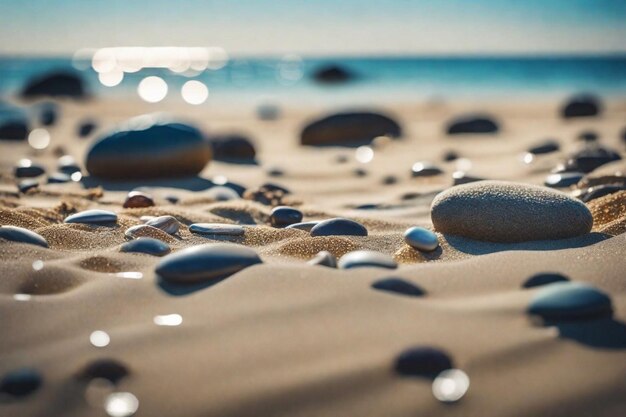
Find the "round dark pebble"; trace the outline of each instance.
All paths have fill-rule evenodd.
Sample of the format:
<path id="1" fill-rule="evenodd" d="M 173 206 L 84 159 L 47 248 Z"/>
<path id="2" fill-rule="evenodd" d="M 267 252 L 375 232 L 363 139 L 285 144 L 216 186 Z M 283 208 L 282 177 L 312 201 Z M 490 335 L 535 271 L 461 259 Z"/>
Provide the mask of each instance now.
<path id="1" fill-rule="evenodd" d="M 578 137 L 579 139 L 584 141 L 587 142 L 596 142 L 598 139 L 598 135 L 596 132 L 590 131 L 583 131 Z"/>
<path id="2" fill-rule="evenodd" d="M 579 172 L 588 173 L 601 166 L 610 162 L 621 160 L 621 157 L 618 153 L 611 149 L 597 146 L 588 147 L 572 155 L 567 161 L 564 166 L 564 170 L 567 172 Z"/>
<path id="3" fill-rule="evenodd" d="M 129 370 L 125 365 L 113 359 L 104 358 L 106 359 L 101 359 L 95 360 L 89 363 L 78 373 L 77 378 L 81 380 L 89 380 L 101 378 L 109 381 L 116 385 L 120 380 L 129 375 Z"/>
<path id="4" fill-rule="evenodd" d="M 600 290 L 588 284 L 576 282 L 557 282 L 543 287 L 534 297 L 531 301 L 528 307 L 527 312 L 532 315 L 537 315 L 547 320 L 557 320 L 586 319 L 612 315 L 612 305 L 610 297 Z"/>
<path id="5" fill-rule="evenodd" d="M 87 120 L 85 121 L 84 121 L 78 126 L 77 133 L 79 137 L 83 138 L 88 136 L 94 131 L 97 126 L 95 122 L 93 121 Z"/>
<path id="6" fill-rule="evenodd" d="M 284 206 L 278 206 L 273 209 L 270 216 L 270 221 L 273 227 L 284 227 L 293 224 L 301 222 L 303 215 L 299 210 L 290 207 Z"/>
<path id="7" fill-rule="evenodd" d="M 170 252 L 170 248 L 168 244 L 160 240 L 148 237 L 140 237 L 140 238 L 132 240 L 121 245 L 120 252 L 129 252 L 142 253 L 151 255 L 156 256 L 161 256 L 165 255 Z"/>
<path id="8" fill-rule="evenodd" d="M 58 171 L 66 174 L 70 175 L 76 172 L 80 172 L 81 168 L 80 167 L 75 160 L 71 155 L 63 155 L 58 159 L 57 163 L 57 167 Z"/>
<path id="9" fill-rule="evenodd" d="M 557 273 L 540 273 L 532 276 L 525 281 L 522 285 L 523 288 L 531 288 L 541 286 L 558 282 L 566 282 L 570 280 L 566 277 Z"/>
<path id="10" fill-rule="evenodd" d="M 449 150 L 444 153 L 442 158 L 445 162 L 449 162 L 454 161 L 460 157 L 460 156 L 457 152 L 453 150 Z"/>
<path id="11" fill-rule="evenodd" d="M 20 178 L 30 178 L 37 177 L 45 173 L 45 169 L 41 166 L 32 162 L 31 160 L 27 159 L 22 159 L 17 164 L 14 169 L 14 173 L 15 177 Z"/>
<path id="12" fill-rule="evenodd" d="M 17 397 L 22 397 L 34 393 L 43 383 L 43 379 L 40 374 L 36 370 L 29 368 L 22 368 L 10 372 L 3 377 L 0 383 L 0 392 L 8 394 Z"/>
<path id="13" fill-rule="evenodd" d="M 132 191 L 129 192 L 123 205 L 124 208 L 140 208 L 151 207 L 155 205 L 152 197 L 151 196 L 140 191 Z"/>
<path id="14" fill-rule="evenodd" d="M 368 234 L 367 229 L 359 223 L 345 218 L 335 218 L 326 220 L 320 222 L 311 229 L 311 236 L 325 236 L 340 235 L 363 236 L 367 236 Z"/>
<path id="15" fill-rule="evenodd" d="M 416 297 L 422 296 L 425 294 L 423 290 L 411 283 L 405 280 L 398 278 L 387 278 L 376 281 L 372 284 L 372 288 L 377 290 L 399 294 L 407 296 Z"/>
<path id="16" fill-rule="evenodd" d="M 453 363 L 448 354 L 436 348 L 427 346 L 418 346 L 406 350 L 399 355 L 395 360 L 394 369 L 398 374 L 406 376 L 434 377 L 443 371 L 453 368 Z"/>
<path id="17" fill-rule="evenodd" d="M 527 151 L 534 155 L 541 155 L 556 152 L 560 150 L 560 144 L 555 140 L 550 139 L 531 147 Z"/>
<path id="18" fill-rule="evenodd" d="M 439 175 L 444 172 L 438 167 L 430 163 L 426 162 L 416 162 L 412 167 L 412 177 L 426 177 Z"/>

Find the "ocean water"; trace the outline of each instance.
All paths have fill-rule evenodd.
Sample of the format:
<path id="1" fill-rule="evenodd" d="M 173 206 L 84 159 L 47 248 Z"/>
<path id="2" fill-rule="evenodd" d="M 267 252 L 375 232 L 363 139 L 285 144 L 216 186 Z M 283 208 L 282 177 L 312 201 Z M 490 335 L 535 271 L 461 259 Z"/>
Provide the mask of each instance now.
<path id="1" fill-rule="evenodd" d="M 98 82 L 98 74 L 90 67 L 81 71 L 91 91 L 100 96 L 115 96 L 136 95 L 139 82 L 145 77 L 154 75 L 163 78 L 168 86 L 168 93 L 164 100 L 181 100 L 181 87 L 189 79 L 199 80 L 209 88 L 209 97 L 205 104 L 235 102 L 348 103 L 367 104 L 391 101 L 440 100 L 460 98 L 477 100 L 495 98 L 518 99 L 549 96 L 564 97 L 580 92 L 594 93 L 604 97 L 626 97 L 626 56 L 604 57 L 483 57 L 449 58 L 400 57 L 392 58 L 307 58 L 291 57 L 287 59 L 251 58 L 233 58 L 221 69 L 190 73 L 177 73 L 167 69 L 143 69 L 138 72 L 125 74 L 121 83 L 113 87 L 107 87 Z M 19 91 L 29 78 L 52 69 L 73 68 L 71 58 L 24 58 L 0 57 L 0 96 L 10 96 Z M 311 75 L 316 69 L 331 63 L 344 67 L 356 75 L 355 80 L 341 85 L 320 85 L 312 80 Z"/>

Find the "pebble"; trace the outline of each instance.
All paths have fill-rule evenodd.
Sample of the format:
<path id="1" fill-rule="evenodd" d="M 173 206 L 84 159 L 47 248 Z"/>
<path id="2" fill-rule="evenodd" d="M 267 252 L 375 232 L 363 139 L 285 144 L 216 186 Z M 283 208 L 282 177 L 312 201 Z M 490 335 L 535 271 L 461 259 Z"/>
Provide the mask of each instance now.
<path id="1" fill-rule="evenodd" d="M 246 164 L 255 162 L 256 154 L 256 150 L 252 141 L 243 135 L 217 135 L 210 138 L 211 145 L 213 150 L 213 158 L 217 161 Z"/>
<path id="2" fill-rule="evenodd" d="M 397 183 L 398 182 L 398 178 L 396 176 L 392 175 L 387 175 L 382 178 L 382 184 L 387 185 L 392 185 Z"/>
<path id="3" fill-rule="evenodd" d="M 415 249 L 422 251 L 429 252 L 434 251 L 439 245 L 439 243 L 436 234 L 429 230 L 425 228 L 421 227 L 411 227 L 405 231 L 404 235 L 404 239 L 406 243 Z"/>
<path id="4" fill-rule="evenodd" d="M 209 223 L 196 223 L 190 225 L 189 228 L 190 232 L 198 234 L 207 235 L 232 236 L 244 236 L 245 230 L 242 226 L 231 224 Z"/>
<path id="5" fill-rule="evenodd" d="M 557 273 L 540 273 L 532 276 L 525 281 L 522 286 L 524 288 L 531 288 L 550 284 L 560 282 L 566 282 L 570 280 L 566 277 Z"/>
<path id="6" fill-rule="evenodd" d="M 397 268 L 397 263 L 388 255 L 379 252 L 367 250 L 359 250 L 357 251 L 350 252 L 341 257 L 338 263 L 339 268 L 344 269 L 349 269 L 363 267 L 377 267 L 391 269 Z"/>
<path id="7" fill-rule="evenodd" d="M 38 390 L 43 383 L 43 379 L 39 372 L 30 368 L 22 368 L 10 372 L 5 375 L 0 382 L 0 392 L 8 394 L 17 397 L 21 397 L 29 395 Z"/>
<path id="8" fill-rule="evenodd" d="M 170 252 L 170 248 L 168 244 L 157 239 L 146 237 L 142 237 L 125 243 L 121 245 L 121 252 L 134 252 L 143 253 L 156 256 L 162 256 L 167 254 Z"/>
<path id="9" fill-rule="evenodd" d="M 444 153 L 442 158 L 445 162 L 449 162 L 457 160 L 460 156 L 458 152 L 453 150 L 449 150 Z"/>
<path id="10" fill-rule="evenodd" d="M 444 172 L 440 168 L 428 162 L 418 162 L 412 165 L 412 177 L 421 177 L 434 176 L 442 174 Z"/>
<path id="11" fill-rule="evenodd" d="M 582 319 L 610 315 L 612 314 L 612 305 L 610 297 L 600 290 L 588 284 L 577 282 L 562 282 L 548 285 L 541 289 L 537 293 L 532 299 L 528 307 L 527 312 L 532 315 L 538 315 L 546 319 Z"/>
<path id="12" fill-rule="evenodd" d="M 140 191 L 132 191 L 128 193 L 128 194 L 123 204 L 123 208 L 140 208 L 151 207 L 155 205 L 153 198 L 149 195 Z"/>
<path id="13" fill-rule="evenodd" d="M 597 142 L 598 138 L 598 134 L 596 132 L 592 131 L 584 131 L 579 134 L 578 138 L 583 141 L 589 143 L 593 142 Z"/>
<path id="14" fill-rule="evenodd" d="M 59 172 L 54 172 L 56 173 L 49 174 L 47 180 L 48 184 L 59 183 L 67 183 L 71 181 L 71 177 L 69 175 Z"/>
<path id="15" fill-rule="evenodd" d="M 240 195 L 236 191 L 231 188 L 226 186 L 222 186 L 218 185 L 211 188 L 207 191 L 207 197 L 215 201 L 228 201 L 240 199 Z"/>
<path id="16" fill-rule="evenodd" d="M 396 359 L 394 364 L 394 368 L 397 373 L 402 375 L 409 376 L 434 377 L 443 371 L 453 368 L 453 364 L 451 359 L 448 354 L 441 350 L 430 346 L 416 346 L 408 349 L 402 352 Z"/>
<path id="17" fill-rule="evenodd" d="M 485 180 L 484 178 L 472 176 L 463 171 L 455 171 L 452 175 L 453 181 L 453 185 L 457 185 L 468 184 L 474 182 L 482 181 Z"/>
<path id="18" fill-rule="evenodd" d="M 20 178 L 30 178 L 37 177 L 45 173 L 45 169 L 41 166 L 35 163 L 28 159 L 21 159 L 15 167 L 14 172 L 15 177 Z"/>
<path id="19" fill-rule="evenodd" d="M 589 202 L 593 200 L 607 195 L 616 193 L 620 191 L 626 190 L 626 184 L 618 185 L 600 185 L 592 187 L 586 189 L 581 191 L 577 198 L 584 202 Z"/>
<path id="20" fill-rule="evenodd" d="M 76 172 L 81 172 L 81 168 L 75 160 L 71 155 L 64 155 L 57 159 L 57 167 L 58 171 L 66 174 L 70 175 Z"/>
<path id="21" fill-rule="evenodd" d="M 309 232 L 310 232 L 312 228 L 316 226 L 319 222 L 320 221 L 307 221 L 309 222 L 304 222 L 294 223 L 289 225 L 284 228 L 289 229 L 294 229 L 303 230 Z"/>
<path id="22" fill-rule="evenodd" d="M 312 237 L 321 236 L 345 235 L 356 236 L 367 236 L 368 234 L 367 229 L 362 225 L 355 221 L 343 218 L 332 218 L 320 222 L 311 229 L 310 233 Z"/>
<path id="23" fill-rule="evenodd" d="M 87 153 L 86 162 L 87 171 L 93 176 L 108 179 L 140 179 L 180 177 L 197 175 L 211 159 L 212 153 L 210 144 L 206 141 L 200 130 L 190 125 L 162 120 L 153 115 L 145 115 L 131 120 L 116 130 L 105 134 L 93 142 Z"/>
<path id="24" fill-rule="evenodd" d="M 104 359 L 97 359 L 90 362 L 76 375 L 77 379 L 82 380 L 104 379 L 114 384 L 116 384 L 129 375 L 130 371 L 126 365 L 114 359 L 102 358 Z"/>
<path id="25" fill-rule="evenodd" d="M 560 150 L 560 144 L 555 140 L 549 139 L 533 146 L 526 151 L 534 155 L 541 155 L 556 152 Z"/>
<path id="26" fill-rule="evenodd" d="M 400 294 L 413 297 L 417 297 L 422 296 L 425 294 L 423 290 L 411 283 L 405 280 L 398 278 L 387 278 L 376 281 L 372 284 L 372 288 L 383 291 Z"/>
<path id="27" fill-rule="evenodd" d="M 301 222 L 303 216 L 302 212 L 294 208 L 286 206 L 278 206 L 273 209 L 270 215 L 270 221 L 272 226 L 277 227 L 284 227 L 293 224 Z"/>
<path id="28" fill-rule="evenodd" d="M 63 221 L 66 223 L 73 223 L 94 224 L 111 223 L 117 221 L 117 215 L 113 212 L 105 210 L 94 209 L 83 211 L 69 216 Z"/>
<path id="29" fill-rule="evenodd" d="M 35 179 L 27 179 L 19 182 L 17 186 L 20 193 L 26 193 L 30 190 L 32 190 L 38 187 L 39 185 L 39 181 Z"/>
<path id="30" fill-rule="evenodd" d="M 449 123 L 447 128 L 447 132 L 449 135 L 460 134 L 486 134 L 497 133 L 499 129 L 498 125 L 490 116 L 478 115 L 470 115 L 456 118 Z"/>
<path id="31" fill-rule="evenodd" d="M 514 242 L 570 238 L 588 233 L 591 229 L 593 222 L 591 213 L 584 203 L 561 192 L 537 186 L 500 181 L 483 181 L 454 187 L 436 195 L 431 207 L 431 218 L 436 231 L 446 234 L 456 235 L 479 240 L 498 242 Z"/>
<path id="32" fill-rule="evenodd" d="M 307 264 L 312 265 L 316 265 L 325 266 L 331 268 L 337 268 L 337 261 L 335 256 L 331 253 L 327 251 L 320 251 L 317 255 L 308 261 L 307 260 Z"/>
<path id="33" fill-rule="evenodd" d="M 579 172 L 569 172 L 565 173 L 550 174 L 545 178 L 544 184 L 549 187 L 556 188 L 564 188 L 569 187 L 576 184 L 583 178 L 584 174 Z"/>
<path id="34" fill-rule="evenodd" d="M 399 137 L 402 133 L 400 125 L 393 119 L 383 114 L 368 112 L 358 112 L 354 113 L 341 113 L 333 114 L 318 120 L 314 121 L 306 126 L 301 133 L 300 140 L 301 145 L 318 146 L 354 146 L 370 144 L 375 137 L 384 136 Z"/>
<path id="35" fill-rule="evenodd" d="M 570 98 L 568 101 L 563 107 L 561 111 L 562 117 L 566 118 L 595 116 L 599 114 L 601 110 L 601 104 L 599 99 L 593 96 L 587 95 L 580 95 Z"/>
<path id="36" fill-rule="evenodd" d="M 579 151 L 571 156 L 564 165 L 564 172 L 579 172 L 588 173 L 601 166 L 608 163 L 620 160 L 622 159 L 618 152 L 608 148 L 597 146 L 589 146 Z"/>
<path id="37" fill-rule="evenodd" d="M 30 123 L 28 115 L 22 108 L 10 105 L 0 100 L 0 140 L 23 140 L 27 138 L 30 130 Z"/>
<path id="38" fill-rule="evenodd" d="M 178 232 L 180 227 L 180 223 L 177 219 L 172 216 L 167 215 L 165 216 L 160 216 L 150 220 L 146 222 L 146 225 L 154 227 L 164 231 L 169 234 L 174 234 Z"/>
<path id="39" fill-rule="evenodd" d="M 241 245 L 218 243 L 211 243 L 187 248 L 173 254 L 168 255 L 159 262 L 156 268 L 156 273 L 166 281 L 183 284 L 204 282 L 227 277 L 243 269 L 256 264 L 263 263 L 253 249 Z"/>
<path id="40" fill-rule="evenodd" d="M 7 240 L 22 243 L 33 244 L 47 248 L 48 244 L 46 240 L 41 236 L 35 232 L 21 227 L 4 225 L 6 226 L 0 226 L 0 237 Z"/>

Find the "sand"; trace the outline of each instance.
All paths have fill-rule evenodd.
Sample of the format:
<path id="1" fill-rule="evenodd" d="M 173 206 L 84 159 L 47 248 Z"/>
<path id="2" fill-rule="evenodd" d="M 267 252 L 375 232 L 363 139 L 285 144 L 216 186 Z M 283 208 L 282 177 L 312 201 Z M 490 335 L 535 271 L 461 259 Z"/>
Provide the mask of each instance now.
<path id="1" fill-rule="evenodd" d="M 402 233 L 410 226 L 431 227 L 429 205 L 436 194 L 452 184 L 451 173 L 468 161 L 442 163 L 443 152 L 452 148 L 471 161 L 470 174 L 486 178 L 538 184 L 565 154 L 582 146 L 575 138 L 583 130 L 597 130 L 603 144 L 625 151 L 617 136 L 623 126 L 624 102 L 608 102 L 602 118 L 564 121 L 557 117 L 558 102 L 399 104 L 385 109 L 402 123 L 407 136 L 377 149 L 369 165 L 355 162 L 351 148 L 304 149 L 297 144 L 301 125 L 327 110 L 313 107 L 286 108 L 278 122 L 257 121 L 253 109 L 213 105 L 196 107 L 168 104 L 158 107 L 200 124 L 205 130 L 249 132 L 259 147 L 259 167 L 211 162 L 197 179 L 189 180 L 86 184 L 101 187 L 87 190 L 79 184 L 52 184 L 24 195 L 16 194 L 10 168 L 21 157 L 31 157 L 52 170 L 58 147 L 81 160 L 89 141 L 74 137 L 77 121 L 97 116 L 101 131 L 127 118 L 156 108 L 139 102 L 107 100 L 63 104 L 63 118 L 51 130 L 52 146 L 39 153 L 22 144 L 0 142 L 0 223 L 30 228 L 47 238 L 51 249 L 0 241 L 0 309 L 3 336 L 0 340 L 0 376 L 21 366 L 39 370 L 45 382 L 35 394 L 19 399 L 0 398 L 0 416 L 105 416 L 102 396 L 111 391 L 132 393 L 139 401 L 137 416 L 499 416 L 621 416 L 626 412 L 626 247 L 624 193 L 602 197 L 587 204 L 594 215 L 594 231 L 584 236 L 562 240 L 507 243 L 483 242 L 439 234 L 440 248 L 431 253 L 418 253 L 403 242 Z M 241 223 L 246 236 L 219 238 L 253 247 L 264 261 L 216 284 L 177 294 L 158 283 L 153 270 L 160 257 L 119 252 L 126 228 L 138 224 L 143 215 L 173 215 L 185 226 L 195 222 Z M 611 295 L 614 317 L 543 327 L 524 312 L 536 289 L 521 289 L 525 280 L 539 272 L 555 272 L 596 286 Z M 215 202 L 201 195 L 209 180 L 219 174 L 250 189 L 272 181 L 293 191 L 282 199 L 304 212 L 304 221 L 341 216 L 362 222 L 370 236 L 311 237 L 305 231 L 269 227 L 270 206 L 249 200 Z M 407 348 L 421 345 L 443 348 L 471 380 L 467 394 L 456 404 L 444 404 L 433 398 L 430 379 L 399 376 L 393 369 L 395 358 Z M 339 256 L 357 249 L 376 250 L 392 256 L 401 266 L 396 270 L 366 268 L 344 271 L 305 264 L 321 249 Z M 444 137 L 445 121 L 457 113 L 482 110 L 497 115 L 504 130 L 493 137 Z M 125 367 L 127 373 L 112 388 L 96 390 L 82 375 L 91 363 L 107 358 Z M 66 215 L 92 207 L 115 211 L 120 216 L 116 226 L 92 226 L 61 223 Z M 543 157 L 532 167 L 522 163 L 519 156 L 528 146 L 548 137 L 559 138 L 565 153 Z M 371 288 L 377 279 L 398 277 L 422 289 L 425 295 L 413 298 Z M 122 209 L 126 192 L 140 185 L 155 196 L 156 208 Z M 178 235 L 163 237 L 174 250 L 213 241 L 182 228 Z M 431 178 L 410 178 L 410 165 L 425 159 L 439 164 L 447 174 Z M 156 326 L 154 316 L 180 314 L 183 322 L 177 326 Z M 99 329 L 111 336 L 107 347 L 94 347 L 89 335 Z M 281 178 L 266 175 L 275 166 L 286 172 Z M 398 176 L 396 185 L 382 184 L 386 175 Z M 164 198 L 171 193 L 181 199 L 175 206 Z M 367 176 L 354 176 L 354 168 L 365 168 Z M 358 210 L 361 204 L 378 204 L 376 209 Z M 335 163 L 337 155 L 348 155 L 346 164 Z M 41 270 L 32 268 L 36 260 L 44 261 Z"/>

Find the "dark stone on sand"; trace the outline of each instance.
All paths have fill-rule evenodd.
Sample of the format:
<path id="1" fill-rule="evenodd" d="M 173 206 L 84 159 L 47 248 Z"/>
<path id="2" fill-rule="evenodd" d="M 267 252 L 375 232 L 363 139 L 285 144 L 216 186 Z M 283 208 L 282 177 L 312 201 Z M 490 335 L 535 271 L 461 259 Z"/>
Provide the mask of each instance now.
<path id="1" fill-rule="evenodd" d="M 319 221 L 311 221 L 307 222 L 302 222 L 291 224 L 285 227 L 287 229 L 296 229 L 310 232 L 311 229 L 319 223 Z"/>
<path id="2" fill-rule="evenodd" d="M 0 393 L 4 393 L 16 397 L 23 397 L 31 394 L 38 390 L 43 383 L 43 379 L 39 372 L 34 369 L 28 368 L 22 368 L 10 372 L 5 375 L 0 382 Z"/>
<path id="3" fill-rule="evenodd" d="M 47 248 L 48 244 L 45 238 L 34 232 L 24 228 L 15 226 L 10 226 L 6 225 L 4 226 L 0 226 L 0 238 L 15 242 L 22 243 L 32 244 Z"/>
<path id="4" fill-rule="evenodd" d="M 400 375 L 409 376 L 427 377 L 430 378 L 434 377 L 443 371 L 453 368 L 453 364 L 451 359 L 448 354 L 439 349 L 427 346 L 418 346 L 406 350 L 399 355 L 396 359 L 394 366 L 395 371 Z"/>
<path id="5" fill-rule="evenodd" d="M 590 232 L 593 222 L 591 213 L 585 204 L 561 192 L 538 186 L 499 181 L 482 181 L 453 187 L 437 195 L 433 201 L 431 208 L 431 218 L 435 229 L 441 233 L 461 236 L 478 240 L 497 242 L 516 242 L 540 240 L 563 239 L 582 235 Z"/>
<path id="6" fill-rule="evenodd" d="M 173 234 L 177 233 L 180 227 L 180 222 L 173 216 L 166 215 L 164 216 L 160 216 L 150 220 L 145 224 L 159 229 L 169 234 Z"/>
<path id="7" fill-rule="evenodd" d="M 300 139 L 302 145 L 321 146 L 357 146 L 370 144 L 375 137 L 382 136 L 399 137 L 402 133 L 400 125 L 388 116 L 382 114 L 369 112 L 356 112 L 352 113 L 337 113 L 315 121 L 309 124 L 303 129 Z"/>
<path id="8" fill-rule="evenodd" d="M 45 102 L 37 105 L 37 110 L 39 113 L 39 121 L 41 125 L 46 126 L 51 126 L 55 124 L 58 117 L 59 110 L 57 105 L 52 102 Z"/>
<path id="9" fill-rule="evenodd" d="M 23 140 L 27 138 L 30 130 L 30 124 L 28 116 L 26 112 L 20 108 L 12 106 L 6 103 L 0 102 L 0 139 L 7 140 Z"/>
<path id="10" fill-rule="evenodd" d="M 579 172 L 588 173 L 601 166 L 602 165 L 622 159 L 619 153 L 611 149 L 598 146 L 591 146 L 585 148 L 571 156 L 564 165 L 564 170 L 567 172 Z"/>
<path id="11" fill-rule="evenodd" d="M 59 172 L 54 172 L 56 173 L 49 174 L 48 177 L 47 182 L 50 184 L 54 184 L 67 183 L 71 181 L 71 177 L 67 174 Z"/>
<path id="12" fill-rule="evenodd" d="M 545 319 L 550 320 L 583 319 L 612 315 L 612 305 L 610 297 L 600 290 L 588 284 L 576 282 L 562 282 L 560 283 L 554 283 L 546 286 L 535 295 L 528 306 L 527 312 L 532 315 L 538 315 Z"/>
<path id="13" fill-rule="evenodd" d="M 564 188 L 569 187 L 576 184 L 583 178 L 584 174 L 579 172 L 563 172 L 565 173 L 552 174 L 548 175 L 544 181 L 544 185 L 554 188 Z"/>
<path id="14" fill-rule="evenodd" d="M 334 64 L 330 64 L 319 68 L 314 71 L 312 75 L 313 79 L 319 83 L 327 84 L 340 83 L 346 82 L 351 80 L 355 77 L 351 72 L 344 68 L 338 65 Z"/>
<path id="15" fill-rule="evenodd" d="M 405 280 L 398 278 L 387 278 L 385 279 L 377 280 L 372 284 L 372 288 L 382 291 L 388 292 L 414 297 L 424 296 L 424 291 L 418 287 L 411 283 Z"/>
<path id="16" fill-rule="evenodd" d="M 128 193 L 128 194 L 123 205 L 124 208 L 140 208 L 151 207 L 155 205 L 152 197 L 151 196 L 140 191 L 132 191 Z"/>
<path id="17" fill-rule="evenodd" d="M 197 175 L 211 159 L 211 147 L 197 128 L 183 123 L 155 121 L 152 116 L 143 116 L 132 120 L 118 130 L 104 135 L 94 142 L 88 151 L 86 159 L 86 167 L 91 175 L 113 180 L 134 179 L 167 178 Z"/>
<path id="18" fill-rule="evenodd" d="M 578 95 L 580 96 L 573 97 L 565 104 L 561 111 L 561 115 L 565 118 L 584 117 L 597 116 L 601 111 L 601 103 L 599 99 L 590 95 Z"/>
<path id="19" fill-rule="evenodd" d="M 556 273 L 540 273 L 530 277 L 523 283 L 522 288 L 531 288 L 550 284 L 560 282 L 568 282 L 569 280 L 568 278 L 560 274 Z"/>
<path id="20" fill-rule="evenodd" d="M 168 244 L 157 239 L 146 237 L 140 237 L 140 238 L 132 240 L 121 245 L 120 252 L 132 252 L 143 253 L 156 256 L 161 256 L 165 255 L 170 252 L 170 248 Z"/>
<path id="21" fill-rule="evenodd" d="M 256 154 L 256 150 L 251 140 L 243 135 L 236 135 L 218 135 L 210 137 L 210 141 L 213 151 L 213 160 L 232 163 L 247 164 L 255 163 Z"/>
<path id="22" fill-rule="evenodd" d="M 26 98 L 51 97 L 67 97 L 77 99 L 85 99 L 87 95 L 83 80 L 78 74 L 71 72 L 60 71 L 45 74 L 31 79 L 26 85 L 21 92 L 21 97 Z"/>
<path id="23" fill-rule="evenodd" d="M 302 212 L 298 210 L 291 207 L 283 206 L 278 206 L 273 209 L 270 215 L 270 221 L 272 226 L 277 227 L 285 227 L 297 223 L 301 222 L 303 216 Z"/>
<path id="24" fill-rule="evenodd" d="M 256 201 L 262 204 L 275 206 L 283 204 L 283 198 L 291 192 L 284 187 L 271 183 L 262 184 L 258 189 L 252 189 L 246 190 L 243 194 L 244 199 Z"/>
<path id="25" fill-rule="evenodd" d="M 84 138 L 88 136 L 94 131 L 97 126 L 95 122 L 90 120 L 85 120 L 79 124 L 77 131 L 78 136 L 82 138 Z"/>
<path id="26" fill-rule="evenodd" d="M 425 228 L 421 227 L 411 227 L 405 231 L 404 235 L 404 239 L 407 244 L 415 249 L 422 251 L 429 252 L 434 251 L 439 245 L 438 239 L 435 233 Z"/>
<path id="27" fill-rule="evenodd" d="M 592 187 L 582 191 L 582 193 L 577 197 L 581 200 L 586 203 L 598 198 L 621 191 L 626 190 L 626 184 L 616 185 L 608 184 L 610 185 L 600 185 Z"/>
<path id="28" fill-rule="evenodd" d="M 355 221 L 343 218 L 332 218 L 320 222 L 311 229 L 310 233 L 312 237 L 321 236 L 345 235 L 358 236 L 367 236 L 368 234 L 367 229 L 359 223 Z"/>
<path id="29" fill-rule="evenodd" d="M 443 160 L 446 162 L 449 162 L 454 161 L 460 157 L 460 156 L 457 151 L 452 150 L 448 150 L 450 151 L 446 151 L 443 156 Z"/>
<path id="30" fill-rule="evenodd" d="M 113 212 L 105 210 L 94 209 L 92 210 L 88 210 L 76 213 L 67 217 L 64 221 L 66 223 L 97 224 L 104 224 L 113 223 L 117 221 L 117 215 Z"/>
<path id="31" fill-rule="evenodd" d="M 34 179 L 25 179 L 27 180 L 20 181 L 17 186 L 20 193 L 27 193 L 28 191 L 36 189 L 39 185 L 39 181 Z"/>
<path id="32" fill-rule="evenodd" d="M 452 175 L 453 181 L 453 185 L 458 185 L 467 184 L 471 183 L 485 180 L 484 178 L 472 176 L 463 171 L 455 171 Z"/>
<path id="33" fill-rule="evenodd" d="M 312 265 L 316 265 L 323 266 L 331 268 L 337 268 L 337 261 L 334 255 L 327 251 L 320 251 L 317 255 L 308 261 L 307 260 L 307 264 Z"/>
<path id="34" fill-rule="evenodd" d="M 217 243 L 211 243 L 187 248 L 163 258 L 156 267 L 156 273 L 167 282 L 182 284 L 190 284 L 222 279 L 250 266 L 263 263 L 253 249 L 241 245 Z"/>
<path id="35" fill-rule="evenodd" d="M 596 132 L 592 131 L 583 131 L 583 132 L 579 134 L 578 138 L 588 143 L 590 143 L 597 142 L 598 138 L 598 134 Z"/>
<path id="36" fill-rule="evenodd" d="M 27 159 L 21 159 L 18 163 L 14 169 L 14 173 L 15 177 L 20 178 L 30 178 L 37 177 L 45 173 L 45 169 L 41 166 Z"/>
<path id="37" fill-rule="evenodd" d="M 482 116 L 470 115 L 456 118 L 449 123 L 447 127 L 447 132 L 449 135 L 460 134 L 490 134 L 499 132 L 499 125 L 489 116 Z"/>
<path id="38" fill-rule="evenodd" d="M 379 252 L 367 250 L 360 250 L 356 251 L 350 252 L 341 257 L 338 263 L 339 268 L 344 269 L 348 269 L 364 267 L 376 267 L 389 269 L 393 269 L 397 268 L 397 263 L 388 255 Z"/>
<path id="39" fill-rule="evenodd" d="M 81 172 L 81 168 L 76 161 L 71 155 L 64 155 L 58 158 L 57 167 L 58 171 L 66 174 L 71 175 L 76 172 Z"/>
<path id="40" fill-rule="evenodd" d="M 260 120 L 266 121 L 270 121 L 277 120 L 280 116 L 280 112 L 281 114 L 280 108 L 276 105 L 269 103 L 262 103 L 257 108 L 257 115 Z"/>
<path id="41" fill-rule="evenodd" d="M 412 177 L 427 177 L 439 175 L 443 173 L 441 169 L 435 165 L 427 162 L 418 162 L 413 164 L 411 172 Z"/>
<path id="42" fill-rule="evenodd" d="M 368 171 L 362 168 L 355 168 L 353 171 L 354 175 L 357 177 L 364 177 L 368 175 Z"/>
<path id="43" fill-rule="evenodd" d="M 388 175 L 384 177 L 383 176 L 382 183 L 385 185 L 392 185 L 397 183 L 398 182 L 398 178 L 396 176 L 392 175 Z"/>
<path id="44" fill-rule="evenodd" d="M 556 152 L 560 150 L 560 144 L 555 140 L 551 139 L 544 141 L 531 147 L 526 151 L 534 155 L 541 155 Z"/>
<path id="45" fill-rule="evenodd" d="M 76 376 L 79 380 L 83 380 L 87 381 L 95 379 L 104 379 L 109 381 L 114 384 L 116 384 L 130 374 L 128 368 L 123 364 L 117 361 L 117 360 L 105 358 L 106 359 L 97 359 L 87 364 Z"/>

